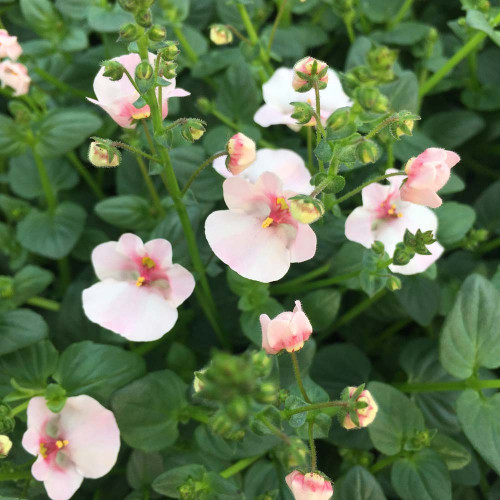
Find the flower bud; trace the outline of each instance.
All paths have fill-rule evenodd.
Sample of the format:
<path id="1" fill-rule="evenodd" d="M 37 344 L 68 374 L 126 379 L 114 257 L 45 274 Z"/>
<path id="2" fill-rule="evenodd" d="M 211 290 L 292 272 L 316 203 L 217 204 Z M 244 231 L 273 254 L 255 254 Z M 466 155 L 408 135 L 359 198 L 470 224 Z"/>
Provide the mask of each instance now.
<path id="1" fill-rule="evenodd" d="M 237 175 L 251 165 L 256 160 L 256 145 L 253 140 L 241 133 L 236 133 L 228 142 L 226 148 L 228 155 L 226 162 L 226 166 L 233 175 Z"/>
<path id="2" fill-rule="evenodd" d="M 241 396 L 236 396 L 231 402 L 226 405 L 225 409 L 227 414 L 230 419 L 236 422 L 241 422 L 247 417 L 248 413 L 248 402 L 246 398 Z"/>
<path id="3" fill-rule="evenodd" d="M 379 158 L 379 149 L 376 143 L 369 139 L 365 139 L 357 146 L 356 151 L 356 156 L 359 161 L 364 164 L 373 163 Z"/>
<path id="4" fill-rule="evenodd" d="M 350 107 L 345 107 L 343 108 L 338 108 L 335 112 L 331 114 L 327 121 L 326 126 L 331 129 L 336 131 L 341 129 L 346 126 L 349 121 L 350 117 Z"/>
<path id="5" fill-rule="evenodd" d="M 132 42 L 138 39 L 139 35 L 139 27 L 133 23 L 129 23 L 124 25 L 120 28 L 118 41 Z"/>
<path id="6" fill-rule="evenodd" d="M 166 37 L 167 36 L 167 32 L 166 28 L 160 25 L 156 24 L 155 23 L 148 31 L 148 38 L 153 42 L 159 42 L 163 41 Z"/>
<path id="7" fill-rule="evenodd" d="M 159 68 L 159 75 L 167 79 L 172 79 L 176 77 L 177 75 L 177 71 L 178 64 L 172 61 L 162 61 Z"/>
<path id="8" fill-rule="evenodd" d="M 373 422 L 376 416 L 378 410 L 378 406 L 370 392 L 367 390 L 362 390 L 355 400 L 353 409 L 346 415 L 342 424 L 344 428 L 348 430 L 367 426 Z M 358 387 L 348 387 L 348 392 L 349 398 L 355 397 Z M 354 422 L 352 417 L 357 418 L 359 425 Z M 359 402 L 363 405 L 358 406 Z"/>
<path id="9" fill-rule="evenodd" d="M 328 83 L 328 66 L 325 62 L 309 57 L 305 57 L 297 62 L 294 66 L 294 74 L 292 84 L 293 89 L 298 92 L 308 92 L 313 86 L 314 82 L 317 82 L 319 89 L 325 89 Z"/>
<path id="10" fill-rule="evenodd" d="M 163 47 L 160 51 L 158 55 L 164 60 L 167 61 L 174 61 L 178 56 L 180 52 L 179 48 L 178 47 L 178 43 L 174 41 L 167 41 L 165 47 Z"/>
<path id="11" fill-rule="evenodd" d="M 136 23 L 145 28 L 147 28 L 151 27 L 152 23 L 152 15 L 151 10 L 147 9 L 146 10 L 142 10 L 135 15 L 135 17 Z"/>
<path id="12" fill-rule="evenodd" d="M 206 124 L 200 120 L 194 119 L 190 119 L 181 127 L 181 134 L 184 139 L 192 143 L 198 140 L 202 137 L 206 130 L 205 126 Z"/>
<path id="13" fill-rule="evenodd" d="M 391 68 L 397 60 L 398 54 L 398 50 L 392 50 L 385 46 L 381 46 L 373 49 L 368 52 L 367 57 L 367 61 L 370 67 L 375 70 L 387 70 Z"/>
<path id="14" fill-rule="evenodd" d="M 103 147 L 104 145 L 103 143 L 99 143 L 94 141 L 90 144 L 88 153 L 88 157 L 89 161 L 93 166 L 98 167 L 117 167 L 120 163 L 121 157 L 118 149 L 110 146 Z"/>
<path id="15" fill-rule="evenodd" d="M 359 103 L 363 108 L 367 110 L 371 110 L 374 106 L 377 101 L 380 92 L 377 88 L 373 87 L 362 87 L 357 89 L 356 96 Z"/>
<path id="16" fill-rule="evenodd" d="M 393 264 L 395 265 L 402 266 L 408 264 L 411 260 L 414 257 L 415 253 L 412 249 L 407 247 L 404 243 L 397 243 L 393 256 Z"/>
<path id="17" fill-rule="evenodd" d="M 224 25 L 220 24 L 215 24 L 210 27 L 210 40 L 216 45 L 226 45 L 232 43 L 233 39 L 233 34 L 229 28 Z"/>
<path id="18" fill-rule="evenodd" d="M 401 281 L 398 277 L 394 276 L 390 276 L 387 281 L 387 285 L 386 283 L 387 288 L 391 291 L 396 291 L 401 289 L 402 285 Z"/>
<path id="19" fill-rule="evenodd" d="M 313 114 L 313 110 L 310 104 L 303 102 L 290 102 L 294 107 L 294 111 L 291 116 L 293 118 L 298 121 L 296 122 L 301 125 L 305 125 L 314 124 Z"/>
<path id="20" fill-rule="evenodd" d="M 259 377 L 264 377 L 268 375 L 271 369 L 272 365 L 272 361 L 270 357 L 266 353 L 266 352 L 261 350 L 257 352 L 252 353 L 251 357 L 256 376 Z"/>
<path id="21" fill-rule="evenodd" d="M 261 384 L 258 391 L 255 395 L 255 399 L 259 402 L 263 404 L 273 404 L 277 400 L 278 394 L 278 389 L 273 382 L 268 381 Z"/>
<path id="22" fill-rule="evenodd" d="M 279 461 L 283 464 L 284 468 L 288 470 L 294 468 L 305 468 L 308 464 L 309 448 L 302 439 L 297 436 L 290 436 L 290 443 L 283 443 L 275 449 L 276 455 Z"/>
<path id="23" fill-rule="evenodd" d="M 11 415 L 11 408 L 6 404 L 0 401 L 0 434 L 10 433 L 14 430 L 15 426 L 15 419 Z"/>
<path id="24" fill-rule="evenodd" d="M 380 241 L 375 241 L 371 246 L 372 251 L 376 254 L 378 255 L 382 255 L 384 254 L 385 250 L 384 244 Z"/>
<path id="25" fill-rule="evenodd" d="M 398 138 L 404 135 L 409 135 L 411 137 L 414 126 L 414 120 L 404 120 L 404 121 L 398 124 L 395 131 Z"/>
<path id="26" fill-rule="evenodd" d="M 152 78 L 153 74 L 153 67 L 147 61 L 143 61 L 137 65 L 135 71 L 135 77 L 139 80 L 149 80 Z"/>
<path id="27" fill-rule="evenodd" d="M 211 113 L 213 107 L 211 102 L 208 98 L 204 97 L 201 97 L 197 99 L 196 104 L 198 108 L 203 114 L 207 114 Z"/>
<path id="28" fill-rule="evenodd" d="M 118 81 L 123 77 L 125 68 L 122 64 L 117 61 L 110 60 L 104 61 L 99 64 L 104 67 L 104 71 L 103 76 L 108 78 L 112 81 Z"/>
<path id="29" fill-rule="evenodd" d="M 10 451 L 12 447 L 12 442 L 8 436 L 4 435 L 0 435 L 0 458 L 6 458 Z"/>
<path id="30" fill-rule="evenodd" d="M 138 8 L 137 1 L 135 0 L 118 0 L 118 3 L 122 9 L 128 12 L 133 12 Z"/>
<path id="31" fill-rule="evenodd" d="M 312 472 L 305 474 L 297 470 L 295 470 L 286 476 L 285 480 L 293 495 L 295 500 L 329 500 L 333 495 L 333 488 L 331 482 L 326 479 L 321 475 L 316 472 Z"/>
<path id="32" fill-rule="evenodd" d="M 289 200 L 289 209 L 292 217 L 302 224 L 311 224 L 317 221 L 323 216 L 325 211 L 324 207 L 320 201 L 308 196 L 300 195 Z"/>

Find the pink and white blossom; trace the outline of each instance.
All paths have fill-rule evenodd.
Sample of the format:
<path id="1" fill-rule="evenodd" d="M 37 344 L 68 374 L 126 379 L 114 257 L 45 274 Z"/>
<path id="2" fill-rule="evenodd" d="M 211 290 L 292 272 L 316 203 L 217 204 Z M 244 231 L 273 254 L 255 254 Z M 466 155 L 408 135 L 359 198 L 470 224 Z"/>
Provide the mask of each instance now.
<path id="1" fill-rule="evenodd" d="M 364 408 L 360 408 L 356 410 L 359 422 L 359 427 L 354 423 L 349 415 L 345 417 L 342 425 L 346 429 L 350 430 L 352 429 L 365 427 L 371 424 L 375 419 L 378 410 L 378 406 L 370 392 L 365 389 L 361 393 L 356 400 L 358 402 L 362 402 L 368 405 Z M 349 391 L 349 397 L 352 397 L 357 388 L 358 387 L 348 387 Z"/>
<path id="2" fill-rule="evenodd" d="M 228 156 L 226 157 L 226 166 L 228 171 L 235 175 L 237 175 L 249 167 L 256 159 L 256 146 L 253 140 L 241 133 L 237 133 L 228 140 L 227 147 Z"/>
<path id="3" fill-rule="evenodd" d="M 316 235 L 309 225 L 298 223 L 289 212 L 288 199 L 297 193 L 284 190 L 282 182 L 274 173 L 264 172 L 254 184 L 240 177 L 233 177 L 226 180 L 223 185 L 224 197 L 228 210 L 216 211 L 209 215 L 205 224 L 205 233 L 209 244 L 216 256 L 243 277 L 262 282 L 269 282 L 281 279 L 287 272 L 291 263 L 310 260 L 316 252 Z"/>
<path id="4" fill-rule="evenodd" d="M 438 219 L 434 212 L 426 207 L 401 200 L 400 188 L 403 176 L 395 176 L 388 179 L 389 184 L 370 184 L 362 190 L 363 206 L 355 208 L 347 218 L 345 225 L 345 234 L 348 239 L 359 243 L 368 248 L 376 241 L 380 241 L 384 244 L 386 252 L 392 256 L 397 244 L 402 241 L 406 229 L 414 233 L 419 229 L 436 233 L 438 225 Z M 443 248 L 437 241 L 427 247 L 432 255 L 417 255 L 405 266 L 390 265 L 389 269 L 394 272 L 406 275 L 421 273 L 430 267 L 443 253 Z M 390 169 L 385 173 L 392 173 L 397 171 Z"/>
<path id="5" fill-rule="evenodd" d="M 84 291 L 82 296 L 84 312 L 90 320 L 132 341 L 151 341 L 159 338 L 174 327 L 178 317 L 177 308 L 192 294 L 195 284 L 194 276 L 181 265 L 172 263 L 172 248 L 170 243 L 163 239 L 155 239 L 145 243 L 136 235 L 128 233 L 121 236 L 119 240 L 98 245 L 92 252 L 92 261 L 95 272 L 100 281 Z"/>
<path id="6" fill-rule="evenodd" d="M 294 130 L 299 130 L 301 126 L 296 124 L 296 120 L 290 116 L 294 113 L 294 107 L 289 102 L 309 102 L 315 109 L 315 93 L 314 89 L 304 93 L 296 92 L 291 85 L 294 75 L 294 70 L 287 68 L 279 68 L 263 86 L 263 96 L 265 104 L 258 110 L 254 117 L 256 123 L 263 127 L 282 124 L 287 125 Z M 328 86 L 320 91 L 321 113 L 320 113 L 323 124 L 336 109 L 353 105 L 343 90 L 339 78 L 333 70 L 328 69 Z"/>
<path id="7" fill-rule="evenodd" d="M 9 60 L 5 60 L 0 63 L 0 79 L 2 88 L 8 86 L 14 90 L 14 96 L 26 95 L 29 91 L 31 79 L 28 75 L 28 69 L 22 64 L 13 62 Z"/>
<path id="8" fill-rule="evenodd" d="M 442 199 L 436 194 L 448 181 L 450 177 L 450 170 L 460 161 L 460 157 L 454 152 L 438 148 L 428 148 L 416 158 L 412 158 L 406 163 L 405 171 L 408 175 L 407 181 L 401 186 L 401 199 L 406 201 L 434 208 L 438 208 L 442 203 Z"/>
<path id="9" fill-rule="evenodd" d="M 113 81 L 103 75 L 106 68 L 102 67 L 95 78 L 93 86 L 97 99 L 86 98 L 91 102 L 97 105 L 107 112 L 118 125 L 125 128 L 133 128 L 137 125 L 132 121 L 150 117 L 150 107 L 146 105 L 140 108 L 136 108 L 134 104 L 140 96 L 125 74 L 120 80 Z M 183 89 L 177 88 L 175 79 L 169 79 L 170 85 L 162 88 L 162 119 L 168 115 L 168 100 L 173 97 L 183 97 L 191 94 Z M 133 77 L 135 73 L 136 66 L 141 62 L 140 56 L 136 52 L 111 59 L 123 65 Z M 157 56 L 149 52 L 149 62 L 153 67 Z"/>
<path id="10" fill-rule="evenodd" d="M 333 488 L 331 482 L 325 479 L 319 474 L 312 472 L 305 474 L 296 470 L 286 476 L 285 480 L 293 495 L 295 500 L 329 500 L 333 495 Z"/>
<path id="11" fill-rule="evenodd" d="M 305 74 L 311 76 L 312 72 L 313 65 L 315 61 L 317 66 L 315 74 L 318 74 L 328 66 L 325 62 L 315 59 L 309 56 L 300 60 L 295 64 L 293 69 L 294 73 L 293 77 L 292 84 L 293 89 L 297 91 L 309 83 L 297 74 L 297 71 Z M 319 81 L 325 86 L 327 85 L 329 80 L 329 76 L 328 71 Z"/>
<path id="12" fill-rule="evenodd" d="M 295 352 L 301 349 L 312 333 L 312 326 L 306 315 L 302 310 L 300 301 L 296 300 L 293 312 L 289 311 L 281 313 L 271 320 L 267 314 L 260 314 L 260 321 L 262 333 L 262 348 L 269 354 L 276 354 L 284 349 L 289 352 Z"/>
<path id="13" fill-rule="evenodd" d="M 301 156 L 291 150 L 285 149 L 268 149 L 264 148 L 257 151 L 255 161 L 247 168 L 242 172 L 238 174 L 238 176 L 251 182 L 255 183 L 260 175 L 265 172 L 271 172 L 277 175 L 281 179 L 284 189 L 294 191 L 299 194 L 310 194 L 314 188 L 310 185 L 311 176 Z M 222 156 L 214 160 L 213 167 L 218 173 L 227 178 L 233 177 L 233 175 L 226 167 L 226 156 Z"/>
<path id="14" fill-rule="evenodd" d="M 35 397 L 30 400 L 27 410 L 27 429 L 22 440 L 23 447 L 31 454 L 38 457 L 31 469 L 34 479 L 43 482 L 49 498 L 53 500 L 69 500 L 78 489 L 85 478 L 99 478 L 108 473 L 116 462 L 120 446 L 120 433 L 113 413 L 105 408 L 97 400 L 85 395 L 68 398 L 61 413 L 54 413 L 49 410 L 43 397 Z"/>
<path id="15" fill-rule="evenodd" d="M 8 58 L 15 62 L 19 58 L 23 51 L 20 45 L 16 36 L 9 35 L 8 31 L 4 29 L 0 29 L 0 58 Z"/>

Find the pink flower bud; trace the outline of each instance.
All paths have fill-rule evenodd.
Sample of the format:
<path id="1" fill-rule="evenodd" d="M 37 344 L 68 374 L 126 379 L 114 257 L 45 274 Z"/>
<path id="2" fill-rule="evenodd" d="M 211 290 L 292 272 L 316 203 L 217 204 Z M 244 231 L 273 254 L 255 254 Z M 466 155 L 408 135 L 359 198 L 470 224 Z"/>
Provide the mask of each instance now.
<path id="1" fill-rule="evenodd" d="M 312 333 L 312 326 L 304 312 L 302 310 L 300 301 L 295 301 L 295 307 L 293 312 L 285 312 L 281 313 L 272 320 L 265 314 L 261 314 L 260 320 L 262 331 L 262 348 L 269 354 L 276 354 L 285 348 L 288 352 L 294 352 L 301 349 Z"/>
<path id="2" fill-rule="evenodd" d="M 378 410 L 378 406 L 370 392 L 364 389 L 355 401 L 365 403 L 368 405 L 363 408 L 358 408 L 356 411 L 359 421 L 360 427 L 366 427 L 374 421 Z M 348 430 L 357 428 L 349 415 L 347 415 L 343 422 L 343 427 Z M 349 396 L 351 397 L 358 387 L 349 387 Z"/>
<path id="3" fill-rule="evenodd" d="M 91 164 L 97 167 L 117 167 L 120 163 L 120 154 L 116 148 L 113 148 L 114 155 L 110 161 L 110 152 L 106 149 L 94 141 L 89 146 L 88 158 Z"/>
<path id="4" fill-rule="evenodd" d="M 214 44 L 219 45 L 226 45 L 232 43 L 233 39 L 233 34 L 225 25 L 217 24 L 211 26 L 210 31 L 210 39 Z"/>
<path id="5" fill-rule="evenodd" d="M 16 36 L 10 36 L 6 30 L 0 28 L 0 58 L 8 58 L 14 61 L 17 60 L 22 53 L 22 48 L 18 42 Z"/>
<path id="6" fill-rule="evenodd" d="M 294 75 L 292 83 L 293 89 L 297 91 L 308 91 L 311 87 L 310 82 L 296 72 L 302 73 L 308 76 L 321 75 L 319 79 L 319 88 L 321 89 L 326 87 L 328 82 L 328 66 L 325 62 L 309 57 L 305 57 L 297 62 L 294 66 Z M 316 61 L 316 71 L 313 73 L 313 68 Z M 321 73 L 325 73 L 322 76 Z"/>
<path id="7" fill-rule="evenodd" d="M 227 148 L 228 156 L 226 162 L 226 166 L 233 175 L 237 175 L 243 171 L 255 161 L 256 157 L 256 145 L 254 141 L 241 133 L 237 133 L 228 141 Z"/>
<path id="8" fill-rule="evenodd" d="M 8 86 L 14 90 L 14 96 L 20 96 L 28 93 L 31 80 L 28 74 L 27 68 L 22 63 L 14 63 L 8 60 L 5 60 L 0 63 L 0 79 L 2 87 Z"/>
<path id="9" fill-rule="evenodd" d="M 6 458 L 9 453 L 12 447 L 12 442 L 8 436 L 6 435 L 0 435 L 0 458 Z"/>
<path id="10" fill-rule="evenodd" d="M 327 480 L 319 474 L 313 472 L 304 474 L 296 470 L 286 476 L 285 480 L 293 495 L 295 500 L 329 500 L 333 495 L 333 488 L 331 482 Z"/>
<path id="11" fill-rule="evenodd" d="M 442 199 L 437 195 L 437 191 L 441 189 L 448 181 L 450 177 L 450 169 L 460 161 L 460 157 L 454 152 L 438 148 L 428 148 L 416 158 L 411 158 L 406 165 L 405 170 L 408 175 L 406 182 L 401 186 L 401 198 L 402 200 L 434 208 L 439 207 L 442 203 Z"/>

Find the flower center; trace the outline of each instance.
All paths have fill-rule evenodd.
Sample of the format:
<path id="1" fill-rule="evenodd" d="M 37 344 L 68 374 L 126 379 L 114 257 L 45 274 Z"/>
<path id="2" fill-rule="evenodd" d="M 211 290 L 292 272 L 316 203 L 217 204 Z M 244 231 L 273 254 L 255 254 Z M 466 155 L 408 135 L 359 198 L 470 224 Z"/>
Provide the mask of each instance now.
<path id="1" fill-rule="evenodd" d="M 144 256 L 141 261 L 142 268 L 140 271 L 140 275 L 136 282 L 136 287 L 140 287 L 146 284 L 150 281 L 150 273 L 156 266 L 155 261 L 148 256 Z"/>
<path id="2" fill-rule="evenodd" d="M 46 458 L 52 454 L 55 453 L 69 445 L 69 441 L 65 439 L 63 440 L 60 439 L 46 442 L 40 442 L 39 451 L 43 458 Z"/>
<path id="3" fill-rule="evenodd" d="M 381 203 L 382 215 L 383 218 L 400 218 L 404 216 L 401 212 L 397 212 L 397 208 L 395 203 L 389 203 L 387 200 Z"/>
<path id="4" fill-rule="evenodd" d="M 267 218 L 263 221 L 262 226 L 263 228 L 267 228 L 273 224 L 273 223 L 280 224 L 285 217 L 289 215 L 289 208 L 285 198 L 279 196 L 276 200 L 275 205 L 271 207 L 271 212 Z"/>

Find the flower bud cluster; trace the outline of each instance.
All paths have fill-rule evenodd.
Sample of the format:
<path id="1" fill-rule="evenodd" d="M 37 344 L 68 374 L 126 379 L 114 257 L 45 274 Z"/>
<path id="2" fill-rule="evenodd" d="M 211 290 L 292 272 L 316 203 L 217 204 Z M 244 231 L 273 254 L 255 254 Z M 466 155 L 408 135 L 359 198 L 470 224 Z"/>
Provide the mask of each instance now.
<path id="1" fill-rule="evenodd" d="M 425 255 L 431 255 L 431 253 L 426 247 L 436 241 L 433 235 L 432 231 L 421 232 L 419 228 L 415 234 L 412 233 L 408 230 L 405 231 L 403 242 L 398 243 L 394 252 L 393 259 L 393 263 L 396 265 L 407 265 L 416 254 Z"/>

